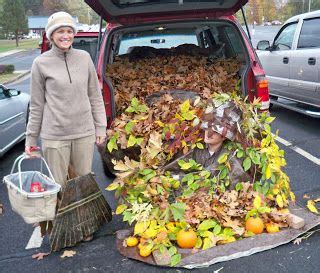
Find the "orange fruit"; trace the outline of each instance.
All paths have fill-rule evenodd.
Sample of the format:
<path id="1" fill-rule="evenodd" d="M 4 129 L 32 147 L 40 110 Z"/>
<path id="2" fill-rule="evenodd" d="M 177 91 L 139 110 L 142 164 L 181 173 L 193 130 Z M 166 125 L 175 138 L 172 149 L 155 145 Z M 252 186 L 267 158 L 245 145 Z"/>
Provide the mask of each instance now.
<path id="1" fill-rule="evenodd" d="M 197 239 L 196 231 L 195 233 L 192 229 L 186 230 L 183 229 L 178 232 L 176 237 L 178 246 L 182 248 L 192 248 L 196 245 Z"/>
<path id="2" fill-rule="evenodd" d="M 144 257 L 148 257 L 151 253 L 152 252 L 150 247 L 146 246 L 141 246 L 139 250 L 139 252 L 140 256 Z"/>
<path id="3" fill-rule="evenodd" d="M 278 225 L 275 223 L 267 223 L 266 225 L 266 229 L 268 233 L 275 233 L 280 231 L 278 230 L 280 230 Z"/>
<path id="4" fill-rule="evenodd" d="M 131 247 L 136 246 L 139 242 L 139 241 L 136 237 L 132 236 L 131 236 L 127 238 L 126 241 L 127 246 Z"/>
<path id="5" fill-rule="evenodd" d="M 247 231 L 251 231 L 252 232 L 255 234 L 261 234 L 263 232 L 264 228 L 264 224 L 261 218 L 259 217 L 249 217 L 246 221 L 246 222 L 245 226 Z"/>

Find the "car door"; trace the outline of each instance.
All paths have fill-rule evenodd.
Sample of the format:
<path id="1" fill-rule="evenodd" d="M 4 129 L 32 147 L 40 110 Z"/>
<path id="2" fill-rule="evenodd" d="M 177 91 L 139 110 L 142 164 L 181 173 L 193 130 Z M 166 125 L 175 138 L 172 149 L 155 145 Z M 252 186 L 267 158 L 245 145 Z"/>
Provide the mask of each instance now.
<path id="1" fill-rule="evenodd" d="M 289 78 L 290 80 L 290 65 L 292 54 L 292 49 L 294 38 L 298 24 L 295 22 L 286 25 L 281 29 L 275 38 L 273 44 L 269 50 L 263 51 L 259 51 L 258 55 L 266 74 L 269 81 L 270 94 L 277 96 L 282 96 L 286 97 L 290 95 Z"/>
<path id="2" fill-rule="evenodd" d="M 23 103 L 20 101 L 18 96 L 11 96 L 13 97 L 6 96 L 4 90 L 6 89 L 0 84 L 0 155 L 18 139 L 24 134 L 25 130 L 25 111 Z"/>
<path id="3" fill-rule="evenodd" d="M 292 98 L 299 101 L 313 105 L 320 106 L 320 71 L 319 67 L 320 63 L 320 18 L 314 18 L 310 19 L 304 19 L 302 25 L 296 51 L 294 51 L 294 55 L 291 59 L 290 74 L 290 80 L 289 85 L 292 90 Z"/>

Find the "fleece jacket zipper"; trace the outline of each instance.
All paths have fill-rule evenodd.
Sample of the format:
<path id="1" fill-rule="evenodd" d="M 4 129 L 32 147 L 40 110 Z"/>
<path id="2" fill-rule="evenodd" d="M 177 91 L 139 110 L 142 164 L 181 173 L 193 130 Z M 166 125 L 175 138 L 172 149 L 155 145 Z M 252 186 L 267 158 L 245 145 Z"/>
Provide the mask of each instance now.
<path id="1" fill-rule="evenodd" d="M 71 84 L 72 82 L 70 74 L 68 67 L 67 61 L 66 58 L 66 52 L 64 52 L 64 58 L 66 66 L 66 67 L 68 74 L 70 82 Z"/>

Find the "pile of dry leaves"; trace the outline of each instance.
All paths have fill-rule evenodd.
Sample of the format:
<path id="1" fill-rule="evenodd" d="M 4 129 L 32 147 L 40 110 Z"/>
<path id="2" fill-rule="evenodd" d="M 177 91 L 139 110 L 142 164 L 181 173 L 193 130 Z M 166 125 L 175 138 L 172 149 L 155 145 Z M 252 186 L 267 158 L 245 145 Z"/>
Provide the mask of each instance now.
<path id="1" fill-rule="evenodd" d="M 130 56 L 126 55 L 117 57 L 114 63 L 107 66 L 107 77 L 110 78 L 112 84 L 115 91 L 115 98 L 118 111 L 125 108 L 129 103 L 133 97 L 144 98 L 153 93 L 163 90 L 191 90 L 198 93 L 203 98 L 209 98 L 212 93 L 229 93 L 233 91 L 239 79 L 238 73 L 241 65 L 237 59 L 233 58 L 227 59 L 223 58 L 211 60 L 210 58 L 199 54 L 192 56 L 185 55 L 183 50 L 172 49 L 167 49 L 168 53 L 153 56 L 153 58 L 136 58 L 132 60 Z M 172 55 L 170 51 L 175 51 Z M 148 55 L 145 51 L 144 56 Z"/>

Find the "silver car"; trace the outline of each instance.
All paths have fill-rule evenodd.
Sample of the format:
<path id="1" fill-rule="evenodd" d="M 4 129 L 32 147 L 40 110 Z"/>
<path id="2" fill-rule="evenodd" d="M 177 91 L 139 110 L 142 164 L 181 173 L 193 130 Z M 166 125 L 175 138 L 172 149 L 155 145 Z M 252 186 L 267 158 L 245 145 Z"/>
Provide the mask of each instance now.
<path id="1" fill-rule="evenodd" d="M 268 77 L 271 98 L 271 102 L 315 117 L 320 117 L 320 21 L 320 10 L 295 16 L 287 20 L 277 34 L 272 44 L 265 40 L 261 41 L 257 44 L 257 54 Z"/>
<path id="2" fill-rule="evenodd" d="M 25 138 L 25 134 L 27 121 L 28 117 L 28 109 L 30 98 L 31 97 L 27 94 L 14 89 L 10 89 L 0 84 L 0 157 L 13 146 Z"/>

